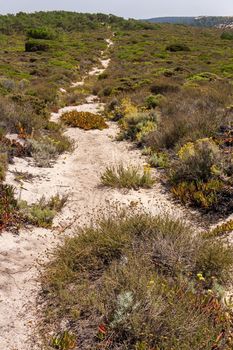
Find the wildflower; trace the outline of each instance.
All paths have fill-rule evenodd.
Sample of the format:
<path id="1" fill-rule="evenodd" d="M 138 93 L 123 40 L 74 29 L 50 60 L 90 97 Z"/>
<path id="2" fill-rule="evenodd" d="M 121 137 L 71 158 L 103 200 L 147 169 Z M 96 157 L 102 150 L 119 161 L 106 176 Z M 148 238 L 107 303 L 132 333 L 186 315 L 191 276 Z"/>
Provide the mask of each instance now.
<path id="1" fill-rule="evenodd" d="M 148 283 L 147 288 L 152 288 L 153 287 L 155 283 L 154 279 L 151 279 Z"/>
<path id="2" fill-rule="evenodd" d="M 106 325 L 100 324 L 98 328 L 98 332 L 101 334 L 106 335 L 107 334 L 107 330 L 105 326 Z"/>
<path id="3" fill-rule="evenodd" d="M 197 277 L 199 280 L 200 281 L 205 281 L 205 278 L 204 278 L 202 273 L 198 273 L 197 276 Z"/>

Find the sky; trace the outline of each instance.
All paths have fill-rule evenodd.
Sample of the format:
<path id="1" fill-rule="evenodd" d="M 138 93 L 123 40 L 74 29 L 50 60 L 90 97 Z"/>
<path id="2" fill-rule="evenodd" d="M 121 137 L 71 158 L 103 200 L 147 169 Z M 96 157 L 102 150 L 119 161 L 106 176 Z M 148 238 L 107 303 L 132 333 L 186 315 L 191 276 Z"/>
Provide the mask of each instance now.
<path id="1" fill-rule="evenodd" d="M 213 0 L 142 0 L 144 1 L 136 0 L 0 0 L 0 14 L 15 13 L 20 11 L 27 12 L 31 12 L 45 10 L 65 10 L 81 12 L 89 12 L 94 13 L 98 12 L 105 13 L 110 13 L 124 17 L 139 18 L 147 18 L 165 16 L 198 16 L 202 15 L 223 16 L 233 16 L 233 0 L 223 0 L 219 1 Z"/>

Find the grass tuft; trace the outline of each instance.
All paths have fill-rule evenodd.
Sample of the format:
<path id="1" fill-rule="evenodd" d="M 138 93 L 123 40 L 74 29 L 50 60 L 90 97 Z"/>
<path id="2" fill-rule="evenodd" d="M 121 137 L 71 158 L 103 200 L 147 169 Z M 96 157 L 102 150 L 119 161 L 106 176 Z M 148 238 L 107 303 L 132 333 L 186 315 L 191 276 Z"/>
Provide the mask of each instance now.
<path id="1" fill-rule="evenodd" d="M 123 164 L 119 164 L 119 165 L 111 167 L 107 167 L 105 171 L 101 177 L 101 181 L 103 185 L 116 188 L 123 188 L 134 189 L 136 190 L 140 188 L 151 188 L 155 182 L 151 175 L 151 170 L 148 165 L 144 167 L 143 175 L 140 171 L 138 167 L 134 166 L 129 166 L 125 168 Z"/>

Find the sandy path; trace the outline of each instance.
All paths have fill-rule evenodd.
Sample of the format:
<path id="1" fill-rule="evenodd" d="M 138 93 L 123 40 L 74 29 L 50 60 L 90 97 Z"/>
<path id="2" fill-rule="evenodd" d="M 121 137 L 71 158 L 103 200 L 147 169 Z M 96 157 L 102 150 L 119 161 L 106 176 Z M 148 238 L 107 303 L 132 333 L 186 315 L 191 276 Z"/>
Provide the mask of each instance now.
<path id="1" fill-rule="evenodd" d="M 34 202 L 42 196 L 50 197 L 55 194 L 69 193 L 69 199 L 67 205 L 54 221 L 54 230 L 47 230 L 36 228 L 29 230 L 22 230 L 18 237 L 6 232 L 0 236 L 0 350 L 29 350 L 42 349 L 34 333 L 35 324 L 37 320 L 37 296 L 40 289 L 39 279 L 41 267 L 39 261 L 46 261 L 46 252 L 51 252 L 54 247 L 61 242 L 65 234 L 69 234 L 78 225 L 88 224 L 99 211 L 107 211 L 114 202 L 123 205 L 128 205 L 133 202 L 154 213 L 168 213 L 172 215 L 185 217 L 186 213 L 181 207 L 176 205 L 163 193 L 162 186 L 157 184 L 150 190 L 130 191 L 126 193 L 119 191 L 100 187 L 100 176 L 107 165 L 115 164 L 121 161 L 130 164 L 144 165 L 145 161 L 138 150 L 133 150 L 131 144 L 126 142 L 113 141 L 118 131 L 117 126 L 113 123 L 109 123 L 109 128 L 103 131 L 85 131 L 72 128 L 67 129 L 66 133 L 74 142 L 74 152 L 61 155 L 52 168 L 46 169 L 37 168 L 30 164 L 29 160 L 16 158 L 15 164 L 11 165 L 7 177 L 7 182 L 15 185 L 22 198 L 30 202 Z M 84 105 L 73 107 L 67 107 L 56 114 L 52 114 L 52 120 L 56 120 L 64 110 L 76 109 L 82 111 L 100 112 L 103 107 L 99 102 L 93 102 L 95 97 L 90 96 Z M 15 182 L 11 171 L 15 170 L 26 171 L 37 176 L 32 183 L 24 183 L 22 188 Z M 72 224 L 71 230 L 62 230 L 68 224 Z M 103 69 L 106 69 L 109 60 L 104 60 Z M 101 72 L 96 70 L 95 75 Z"/>

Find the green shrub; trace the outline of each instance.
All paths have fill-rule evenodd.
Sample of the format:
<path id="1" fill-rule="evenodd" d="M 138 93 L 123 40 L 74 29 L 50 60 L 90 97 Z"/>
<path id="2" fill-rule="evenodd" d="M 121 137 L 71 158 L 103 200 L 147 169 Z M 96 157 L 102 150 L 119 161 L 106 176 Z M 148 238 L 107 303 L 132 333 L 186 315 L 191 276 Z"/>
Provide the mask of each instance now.
<path id="1" fill-rule="evenodd" d="M 52 134 L 48 136 L 44 136 L 33 139 L 30 139 L 29 141 L 31 148 L 31 155 L 34 159 L 37 166 L 42 167 L 50 167 L 57 156 L 64 152 L 69 150 L 71 146 L 69 139 L 65 136 L 59 133 L 52 133 Z"/>
<path id="2" fill-rule="evenodd" d="M 215 347 L 217 338 L 219 347 L 230 350 L 232 345 L 231 330 L 232 312 L 219 301 L 222 296 L 219 291 L 225 284 L 230 276 L 233 263 L 232 247 L 223 241 L 214 242 L 205 238 L 201 233 L 196 232 L 182 221 L 138 213 L 117 213 L 117 214 L 77 233 L 73 238 L 67 239 L 64 245 L 58 248 L 54 259 L 48 266 L 43 281 L 44 298 L 48 301 L 44 303 L 46 323 L 60 330 L 61 320 L 70 320 L 70 331 L 76 336 L 77 348 L 107 348 L 115 350 L 135 349 L 139 350 L 156 349 L 170 350 L 191 349 L 202 349 L 210 350 Z"/>
<path id="3" fill-rule="evenodd" d="M 206 182 L 217 173 L 221 173 L 221 169 L 217 167 L 220 166 L 220 150 L 219 148 L 212 139 L 200 139 L 193 143 L 187 143 L 179 150 L 178 154 L 179 160 L 174 164 L 171 176 L 171 182 L 184 181 L 202 181 Z"/>
<path id="4" fill-rule="evenodd" d="M 167 51 L 174 52 L 178 52 L 183 51 L 187 52 L 191 50 L 190 49 L 186 44 L 182 44 L 176 43 L 178 44 L 172 44 L 167 46 L 166 49 Z"/>
<path id="5" fill-rule="evenodd" d="M 29 38 L 38 39 L 42 39 L 51 40 L 55 38 L 55 33 L 51 28 L 41 27 L 40 28 L 36 28 L 30 29 L 27 31 L 27 35 Z"/>
<path id="6" fill-rule="evenodd" d="M 8 164 L 8 158 L 7 153 L 0 153 L 0 182 L 2 182 L 5 178 L 7 168 Z"/>
<path id="7" fill-rule="evenodd" d="M 151 84 L 150 90 L 152 94 L 158 95 L 170 93 L 175 93 L 179 92 L 180 88 L 180 87 L 178 84 L 166 79 L 161 79 L 154 82 L 152 86 Z"/>
<path id="8" fill-rule="evenodd" d="M 23 221 L 21 216 L 20 216 L 18 204 L 14 194 L 14 189 L 12 186 L 0 183 L 0 232 L 5 229 L 12 229 L 17 232 L 21 222 Z"/>
<path id="9" fill-rule="evenodd" d="M 61 120 L 66 124 L 72 127 L 78 127 L 85 130 L 97 129 L 102 130 L 108 127 L 103 117 L 99 115 L 88 112 L 81 112 L 74 111 L 65 113 L 61 116 Z"/>
<path id="10" fill-rule="evenodd" d="M 149 159 L 149 162 L 152 167 L 167 168 L 169 163 L 169 158 L 167 154 L 163 152 L 159 152 L 157 153 L 152 153 L 152 154 Z"/>
<path id="11" fill-rule="evenodd" d="M 148 109 L 152 109 L 158 107 L 160 105 L 161 101 L 164 101 L 165 99 L 165 97 L 163 95 L 159 94 L 155 95 L 151 95 L 147 97 L 145 102 L 146 102 L 145 104 Z"/>
<path id="12" fill-rule="evenodd" d="M 136 111 L 136 112 L 126 114 L 124 118 L 123 118 L 119 121 L 121 129 L 120 138 L 125 139 L 129 139 L 133 141 L 143 142 L 147 134 L 155 130 L 156 129 L 157 119 L 157 115 L 158 114 L 153 111 L 149 112 L 140 112 Z"/>
<path id="13" fill-rule="evenodd" d="M 203 81 L 214 81 L 219 79 L 219 78 L 216 74 L 209 72 L 203 72 L 201 73 L 200 73 L 193 75 L 192 76 L 188 78 L 188 81 L 196 82 Z"/>
<path id="14" fill-rule="evenodd" d="M 29 205 L 24 201 L 19 202 L 21 212 L 24 214 L 26 220 L 30 223 L 39 227 L 43 227 L 48 228 L 52 226 L 53 220 L 57 213 L 58 212 L 62 209 L 67 200 L 67 196 L 62 196 L 56 195 L 47 200 L 43 196 L 37 203 L 30 205 Z"/>
<path id="15" fill-rule="evenodd" d="M 232 89 L 228 83 L 222 81 L 210 82 L 211 85 L 192 88 L 186 88 L 182 90 L 182 92 L 176 94 L 176 98 L 167 98 L 166 103 L 161 103 L 160 107 L 162 116 L 159 121 L 157 130 L 151 133 L 147 139 L 147 145 L 159 151 L 163 149 L 170 149 L 179 148 L 187 142 L 207 137 L 214 137 L 219 131 L 221 125 L 226 125 L 230 122 L 229 117 L 225 112 L 224 106 L 228 105 L 230 102 L 229 97 L 232 93 Z M 157 94 L 160 90 L 156 90 Z"/>
<path id="16" fill-rule="evenodd" d="M 191 203 L 206 209 L 216 208 L 219 201 L 219 194 L 224 189 L 224 184 L 220 177 L 224 171 L 220 159 L 220 150 L 216 144 L 210 139 L 202 139 L 192 143 L 187 143 L 179 150 L 178 155 L 179 159 L 172 164 L 172 168 L 170 170 L 169 179 L 172 186 L 172 193 L 184 203 Z"/>
<path id="17" fill-rule="evenodd" d="M 44 127 L 45 121 L 45 115 L 42 114 L 42 108 L 36 106 L 36 102 L 33 98 L 31 102 L 26 100 L 18 101 L 15 95 L 15 102 L 8 98 L 0 98 L 0 112 L 1 116 L 0 125 L 6 132 L 13 133 L 20 133 L 20 129 L 23 129 L 25 134 L 27 135 L 31 134 L 33 130 L 37 130 Z M 38 114 L 40 115 L 38 118 Z"/>
<path id="18" fill-rule="evenodd" d="M 197 207 L 210 210 L 211 209 L 217 209 L 219 204 L 218 194 L 222 191 L 223 187 L 223 183 L 218 180 L 212 179 L 204 183 L 202 180 L 196 181 L 181 181 L 174 185 L 173 185 L 171 190 L 175 197 L 179 199 L 182 203 L 186 204 L 192 204 Z"/>
<path id="19" fill-rule="evenodd" d="M 233 220 L 228 220 L 222 224 L 218 225 L 214 228 L 206 233 L 207 237 L 211 237 L 215 238 L 216 237 L 220 237 L 229 233 L 233 232 Z"/>
<path id="20" fill-rule="evenodd" d="M 28 52 L 46 51 L 48 51 L 50 47 L 49 44 L 44 41 L 40 40 L 30 40 L 25 43 L 25 51 Z"/>
<path id="21" fill-rule="evenodd" d="M 221 35 L 221 39 L 226 40 L 233 40 L 233 31 L 224 31 Z"/>
<path id="22" fill-rule="evenodd" d="M 101 181 L 103 185 L 112 187 L 117 188 L 139 189 L 140 187 L 145 188 L 150 188 L 155 183 L 151 175 L 151 171 L 149 166 L 145 166 L 143 174 L 141 174 L 138 167 L 131 166 L 125 167 L 121 163 L 120 165 L 111 167 L 107 167 L 107 168 L 101 177 Z"/>
<path id="23" fill-rule="evenodd" d="M 53 347 L 53 348 L 61 350 L 69 350 L 74 348 L 76 344 L 75 338 L 76 339 L 75 335 L 70 332 L 66 330 L 66 331 L 61 332 L 55 336 L 52 340 L 51 344 Z"/>

